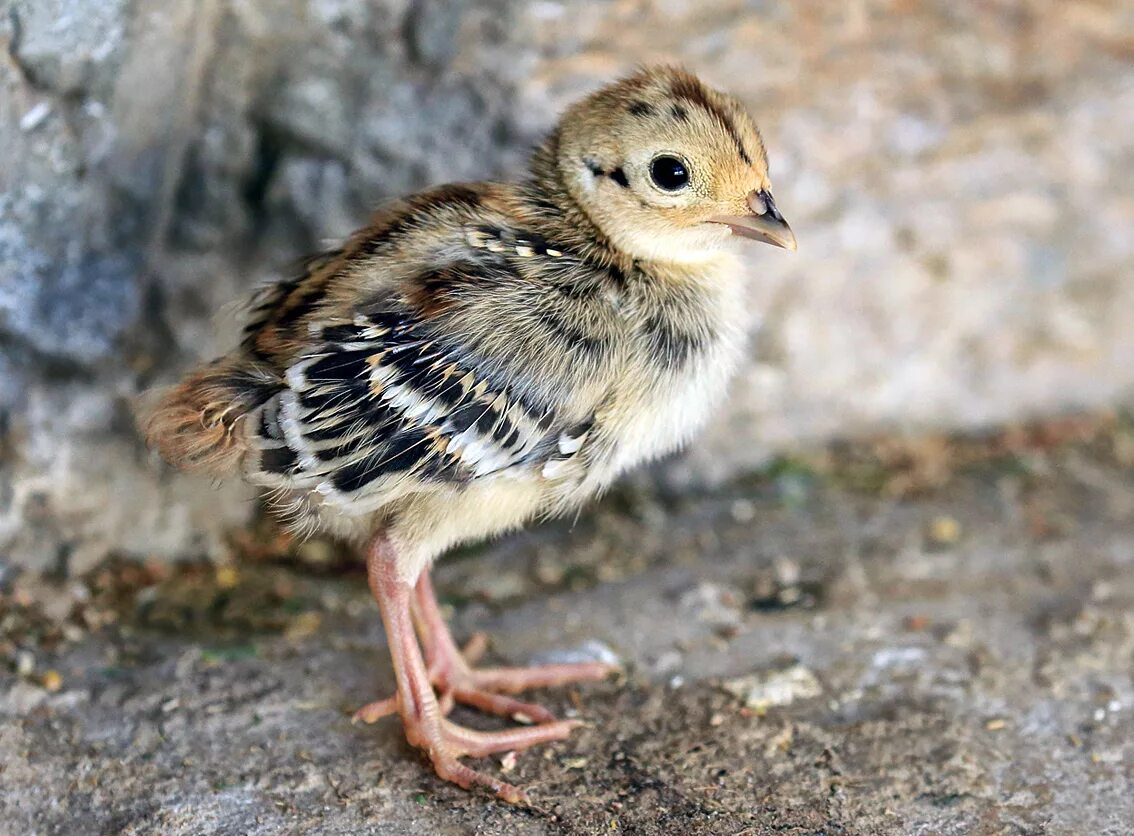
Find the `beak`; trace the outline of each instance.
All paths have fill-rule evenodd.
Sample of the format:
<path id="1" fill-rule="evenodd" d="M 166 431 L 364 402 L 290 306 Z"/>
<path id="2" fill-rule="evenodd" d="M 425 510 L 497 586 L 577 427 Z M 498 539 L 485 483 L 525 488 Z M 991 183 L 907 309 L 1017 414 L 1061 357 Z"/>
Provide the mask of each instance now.
<path id="1" fill-rule="evenodd" d="M 765 190 L 751 192 L 747 201 L 752 214 L 733 216 L 719 216 L 708 219 L 713 223 L 727 225 L 733 234 L 767 243 L 792 251 L 797 249 L 796 239 L 791 229 L 776 207 L 771 193 Z"/>

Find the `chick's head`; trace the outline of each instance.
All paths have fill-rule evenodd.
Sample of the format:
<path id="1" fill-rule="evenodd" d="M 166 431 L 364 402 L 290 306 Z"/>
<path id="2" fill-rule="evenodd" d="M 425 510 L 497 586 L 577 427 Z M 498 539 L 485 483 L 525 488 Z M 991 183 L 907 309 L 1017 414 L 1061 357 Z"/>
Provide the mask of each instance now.
<path id="1" fill-rule="evenodd" d="M 706 86 L 693 75 L 676 67 L 645 68 L 584 98 L 565 113 L 558 131 L 557 165 L 572 197 L 616 247 L 636 258 L 678 261 L 697 261 L 712 257 L 735 234 L 795 250 L 795 237 L 777 209 L 771 194 L 766 153 L 759 131 L 744 107 L 734 98 Z"/>

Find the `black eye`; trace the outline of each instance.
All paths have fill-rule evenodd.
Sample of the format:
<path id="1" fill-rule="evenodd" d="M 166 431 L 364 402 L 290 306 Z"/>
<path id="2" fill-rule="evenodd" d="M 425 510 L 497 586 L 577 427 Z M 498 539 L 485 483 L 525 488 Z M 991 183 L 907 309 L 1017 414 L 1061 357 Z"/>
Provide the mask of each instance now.
<path id="1" fill-rule="evenodd" d="M 677 191 L 688 185 L 690 179 L 688 170 L 684 162 L 675 157 L 664 155 L 653 160 L 650 167 L 650 175 L 655 184 L 662 189 L 668 191 Z"/>

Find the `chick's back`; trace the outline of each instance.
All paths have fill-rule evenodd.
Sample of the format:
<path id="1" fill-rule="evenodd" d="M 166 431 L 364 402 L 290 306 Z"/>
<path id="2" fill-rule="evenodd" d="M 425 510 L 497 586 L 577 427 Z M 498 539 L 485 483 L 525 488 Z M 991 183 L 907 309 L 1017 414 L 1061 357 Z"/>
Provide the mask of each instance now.
<path id="1" fill-rule="evenodd" d="M 528 215 L 521 193 L 508 185 L 470 184 L 441 187 L 403 200 L 384 210 L 342 246 L 307 261 L 301 274 L 259 292 L 239 348 L 195 372 L 166 392 L 144 422 L 147 438 L 173 465 L 223 475 L 241 469 L 251 482 L 291 494 L 308 492 L 350 514 L 372 511 L 393 499 L 435 483 L 458 484 L 519 467 L 562 478 L 581 471 L 594 411 L 619 369 L 622 323 L 615 309 L 617 271 L 550 242 Z"/>

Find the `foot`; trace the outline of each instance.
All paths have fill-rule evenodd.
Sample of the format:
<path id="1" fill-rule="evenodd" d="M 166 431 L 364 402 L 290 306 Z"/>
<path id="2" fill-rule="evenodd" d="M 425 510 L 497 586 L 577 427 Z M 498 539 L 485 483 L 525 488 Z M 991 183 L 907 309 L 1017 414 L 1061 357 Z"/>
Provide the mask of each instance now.
<path id="1" fill-rule="evenodd" d="M 612 671 L 611 666 L 601 663 L 568 664 L 527 667 L 505 667 L 478 669 L 472 667 L 472 660 L 481 654 L 469 654 L 469 646 L 458 652 L 445 628 L 445 640 L 427 646 L 425 658 L 431 682 L 436 689 L 446 715 L 454 704 L 463 704 L 526 724 L 555 722 L 555 717 L 551 711 L 540 705 L 519 700 L 509 695 L 535 688 L 551 687 L 581 681 L 602 680 Z M 475 636 L 470 645 L 478 641 Z"/>
<path id="2" fill-rule="evenodd" d="M 483 732 L 466 728 L 439 716 L 434 723 L 427 717 L 408 716 L 402 713 L 407 740 L 413 745 L 426 751 L 438 776 L 467 789 L 477 786 L 488 787 L 508 803 L 529 803 L 529 798 L 522 789 L 492 776 L 475 770 L 462 763 L 460 757 L 485 757 L 494 753 L 523 750 L 537 744 L 565 739 L 575 727 L 579 725 L 579 721 L 559 721 L 523 728 L 516 728 L 492 732 Z"/>
<path id="3" fill-rule="evenodd" d="M 509 695 L 535 688 L 551 687 L 582 681 L 600 681 L 618 668 L 605 663 L 595 662 L 524 667 L 505 667 L 478 669 L 471 666 L 486 652 L 487 641 L 483 633 L 475 633 L 463 650 L 458 648 L 441 614 L 428 573 L 423 573 L 416 586 L 413 606 L 414 620 L 421 638 L 429 680 L 437 692 L 443 714 L 447 716 L 455 704 L 463 704 L 526 724 L 552 723 L 556 718 L 552 712 L 540 705 L 515 699 Z M 397 712 L 396 699 L 392 697 L 368 704 L 355 713 L 353 720 L 368 723 Z"/>
<path id="4" fill-rule="evenodd" d="M 579 721 L 556 721 L 546 709 L 506 697 L 501 692 L 602 676 L 610 669 L 605 665 L 556 665 L 539 668 L 472 670 L 469 662 L 483 652 L 483 639 L 474 639 L 464 656 L 457 650 L 441 618 L 426 574 L 424 586 L 419 582 L 417 611 L 411 615 L 413 591 L 399 576 L 395 555 L 389 543 L 379 535 L 371 546 L 367 560 L 369 584 L 382 612 L 398 689 L 396 696 L 365 706 L 354 717 L 368 723 L 393 712 L 401 715 L 408 743 L 426 751 L 438 776 L 467 789 L 483 785 L 510 803 L 527 803 L 527 795 L 517 787 L 464 765 L 459 759 L 464 756 L 483 757 L 496 752 L 521 750 L 537 744 L 566 738 Z M 485 733 L 465 728 L 446 719 L 447 710 L 458 701 L 510 716 L 517 715 L 537 721 L 539 725 Z M 414 630 L 413 615 L 417 615 L 418 629 L 427 634 L 426 645 L 431 648 L 428 669 Z M 434 691 L 435 682 L 447 696 L 444 707 Z"/>

